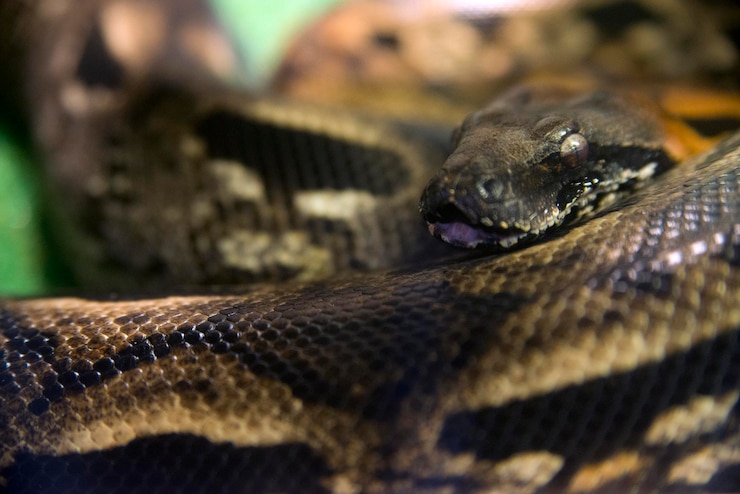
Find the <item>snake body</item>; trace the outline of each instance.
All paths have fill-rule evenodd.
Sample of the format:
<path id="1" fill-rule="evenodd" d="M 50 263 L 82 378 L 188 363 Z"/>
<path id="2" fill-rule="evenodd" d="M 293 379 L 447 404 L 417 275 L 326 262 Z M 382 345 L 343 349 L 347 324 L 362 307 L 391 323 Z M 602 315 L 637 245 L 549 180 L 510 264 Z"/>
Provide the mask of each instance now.
<path id="1" fill-rule="evenodd" d="M 357 272 L 321 281 L 298 281 L 192 290 L 182 295 L 44 298 L 0 301 L 0 484 L 6 492 L 726 492 L 740 490 L 740 332 L 740 133 L 731 134 L 703 153 L 670 167 L 648 116 L 633 134 L 654 149 L 643 164 L 662 173 L 616 206 L 510 253 L 477 253 L 424 266 L 372 273 Z M 219 176 L 236 173 L 232 134 L 240 137 L 269 129 L 259 156 L 283 156 L 274 149 L 297 149 L 310 156 L 344 156 L 356 174 L 377 163 L 386 178 L 385 158 L 406 167 L 401 182 L 417 191 L 389 194 L 381 204 L 353 199 L 353 210 L 376 214 L 356 231 L 385 227 L 404 242 L 425 231 L 420 218 L 388 220 L 403 205 L 415 212 L 421 189 L 443 157 L 436 130 L 235 95 L 176 91 L 139 95 L 122 109 L 103 97 L 79 125 L 102 126 L 105 139 L 90 141 L 109 158 L 80 183 L 70 180 L 75 163 L 93 162 L 85 153 L 57 157 L 62 182 L 85 192 L 68 206 L 83 209 L 91 199 L 113 198 L 97 210 L 111 225 L 96 234 L 115 247 L 132 210 L 158 225 L 134 237 L 147 248 L 182 230 L 164 228 L 191 216 L 153 215 L 136 200 L 147 187 L 161 195 L 167 175 L 186 174 L 175 201 L 210 218 L 231 208 L 244 212 L 255 198 L 279 208 L 287 194 L 312 189 L 296 178 L 292 188 L 241 191 L 240 201 L 229 198 Z M 234 275 L 208 256 L 215 232 L 195 228 L 155 264 L 147 254 L 125 267 L 138 275 L 164 266 L 169 281 L 189 282 Z M 455 222 L 467 214 L 466 240 L 484 216 L 460 200 L 465 183 L 452 194 L 443 186 L 435 199 L 456 206 Z M 74 119 L 61 140 L 49 140 L 52 151 L 76 149 Z M 253 216 L 278 226 L 283 244 L 294 224 L 259 211 Z M 474 124 L 456 152 L 466 155 L 481 133 Z M 284 278 L 285 260 L 281 258 L 261 269 Z M 203 214 L 203 190 L 223 201 Z M 567 98 L 534 120 L 562 115 Z M 567 133 L 547 143 L 546 157 L 561 148 Z M 578 124 L 590 148 L 604 140 Z M 170 158 L 162 169 L 148 169 L 150 156 Z M 127 188 L 132 169 L 146 177 L 137 188 Z M 342 218 L 314 215 L 335 232 Z M 96 259 L 117 259 L 115 249 L 96 249 Z M 183 255 L 198 261 L 192 271 L 175 263 Z M 95 177 L 110 174 L 117 179 L 99 190 Z M 454 153 L 441 178 L 460 168 Z M 626 131 L 622 115 L 600 108 Z M 579 141 L 565 149 L 581 162 Z M 245 228 L 227 221 L 219 233 Z M 211 173 L 210 180 L 201 180 L 189 170 Z M 302 213 L 321 209 L 298 201 Z M 346 263 L 357 265 L 363 249 Z M 510 221 L 488 215 L 490 223 Z M 646 171 L 626 178 L 648 178 Z"/>

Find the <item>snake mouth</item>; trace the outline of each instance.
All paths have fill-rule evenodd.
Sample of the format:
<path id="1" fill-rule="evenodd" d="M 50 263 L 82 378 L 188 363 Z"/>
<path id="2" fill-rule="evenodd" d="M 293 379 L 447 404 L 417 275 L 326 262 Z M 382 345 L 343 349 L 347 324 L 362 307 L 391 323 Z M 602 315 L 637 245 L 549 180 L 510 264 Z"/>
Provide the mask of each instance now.
<path id="1" fill-rule="evenodd" d="M 463 222 L 433 222 L 428 224 L 428 228 L 431 234 L 452 245 L 468 248 L 474 248 L 481 245 L 490 246 L 496 246 L 504 248 L 509 248 L 532 236 L 530 233 L 514 229 L 509 229 L 505 230 L 477 225 L 474 226 Z"/>
<path id="2" fill-rule="evenodd" d="M 486 217 L 481 220 L 479 215 L 454 202 L 449 202 L 437 208 L 430 214 L 425 214 L 429 233 L 445 242 L 458 247 L 471 248 L 482 246 L 508 249 L 523 240 L 532 236 L 530 231 L 500 221 L 495 224 Z"/>

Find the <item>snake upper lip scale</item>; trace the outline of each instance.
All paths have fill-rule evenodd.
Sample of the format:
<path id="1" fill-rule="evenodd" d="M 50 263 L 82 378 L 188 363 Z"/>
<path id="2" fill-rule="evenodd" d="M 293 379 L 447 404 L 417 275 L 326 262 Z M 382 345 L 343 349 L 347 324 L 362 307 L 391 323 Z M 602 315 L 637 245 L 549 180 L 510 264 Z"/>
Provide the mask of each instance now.
<path id="1" fill-rule="evenodd" d="M 466 216 L 464 210 L 458 206 L 453 193 L 449 195 L 445 204 L 435 209 L 433 214 L 425 218 L 427 222 L 429 231 L 433 236 L 437 237 L 450 244 L 461 247 L 475 247 L 479 245 L 495 245 L 503 247 L 511 247 L 526 238 L 534 236 L 534 233 L 505 224 L 493 225 L 489 218 L 483 218 L 479 220 L 475 218 L 471 219 Z M 421 201 L 422 210 L 429 209 L 429 191 L 431 187 L 428 187 Z M 490 225 L 482 224 L 487 221 Z"/>

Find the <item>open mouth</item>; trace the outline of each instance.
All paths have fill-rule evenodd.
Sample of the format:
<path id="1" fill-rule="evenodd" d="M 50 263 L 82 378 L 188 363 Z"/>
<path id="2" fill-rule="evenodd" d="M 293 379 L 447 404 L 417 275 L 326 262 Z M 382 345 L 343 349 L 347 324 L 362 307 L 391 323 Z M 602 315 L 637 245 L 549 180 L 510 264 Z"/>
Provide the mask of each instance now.
<path id="1" fill-rule="evenodd" d="M 515 245 L 521 241 L 532 236 L 530 233 L 515 229 L 505 230 L 490 228 L 481 225 L 473 226 L 463 222 L 434 222 L 428 224 L 430 233 L 448 243 L 460 247 L 473 248 L 480 245 L 497 246 L 505 248 L 509 248 Z"/>

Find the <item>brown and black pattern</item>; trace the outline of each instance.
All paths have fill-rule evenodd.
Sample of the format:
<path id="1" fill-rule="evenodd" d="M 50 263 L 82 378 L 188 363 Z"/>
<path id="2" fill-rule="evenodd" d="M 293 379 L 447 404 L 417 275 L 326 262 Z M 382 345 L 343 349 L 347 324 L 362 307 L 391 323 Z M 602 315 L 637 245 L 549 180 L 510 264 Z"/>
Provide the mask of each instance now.
<path id="1" fill-rule="evenodd" d="M 155 296 L 91 296 L 0 301 L 0 492 L 245 492 L 731 492 L 740 490 L 740 303 L 740 134 L 732 135 L 705 154 L 671 169 L 615 210 L 506 255 L 464 254 L 443 262 L 444 247 L 430 247 L 415 207 L 423 184 L 446 151 L 436 125 L 408 124 L 228 91 L 214 95 L 212 76 L 198 75 L 193 87 L 171 88 L 185 53 L 169 61 L 158 52 L 141 62 L 118 58 L 106 41 L 106 12 L 148 11 L 147 2 L 119 0 L 50 8 L 47 2 L 24 3 L 25 25 L 38 36 L 27 48 L 37 77 L 30 85 L 38 134 L 57 169 L 53 177 L 95 248 L 82 251 L 81 278 L 124 273 L 118 287 L 158 287 Z M 178 289 L 167 294 L 161 287 L 174 282 L 230 282 L 265 278 L 293 280 L 282 284 Z M 259 227 L 282 235 L 307 224 L 322 233 L 293 249 L 292 237 L 260 245 Z M 333 270 L 314 269 L 323 262 L 360 271 L 322 281 L 303 281 L 301 268 L 324 277 Z M 145 63 L 165 66 L 155 90 L 138 84 Z M 655 13 L 633 5 L 631 22 L 654 22 Z M 421 263 L 394 271 L 364 272 L 412 259 Z M 589 15 L 602 24 L 610 10 L 594 8 Z M 617 22 L 610 37 L 624 35 L 627 26 Z M 266 256 L 251 264 L 247 253 L 261 252 Z M 348 201 L 326 210 L 326 199 Z M 45 19 L 32 7 L 46 4 Z M 56 64 L 40 64 L 54 53 Z"/>
<path id="2" fill-rule="evenodd" d="M 615 492 L 627 485 L 647 490 L 674 485 L 697 492 L 731 483 L 737 460 L 735 410 L 740 391 L 739 278 L 737 268 L 740 180 L 736 135 L 710 154 L 668 174 L 658 187 L 646 189 L 631 206 L 594 220 L 555 239 L 507 256 L 474 260 L 414 272 L 379 275 L 289 289 L 255 288 L 241 296 L 233 295 L 118 301 L 55 299 L 3 303 L 2 412 L 4 449 L 17 461 L 4 461 L 4 477 L 14 492 L 71 481 L 70 491 L 82 492 L 85 481 L 99 489 L 169 488 L 161 469 L 207 492 L 219 478 L 228 492 L 317 491 L 359 487 L 371 491 L 512 491 L 601 489 Z M 128 451 L 141 457 L 127 476 L 99 473 L 93 465 L 128 463 Z M 175 469 L 161 467 L 163 459 L 143 460 L 158 448 L 181 450 Z M 296 484 L 287 483 L 275 468 L 300 477 Z M 251 476 L 263 469 L 276 472 L 274 479 Z"/>

